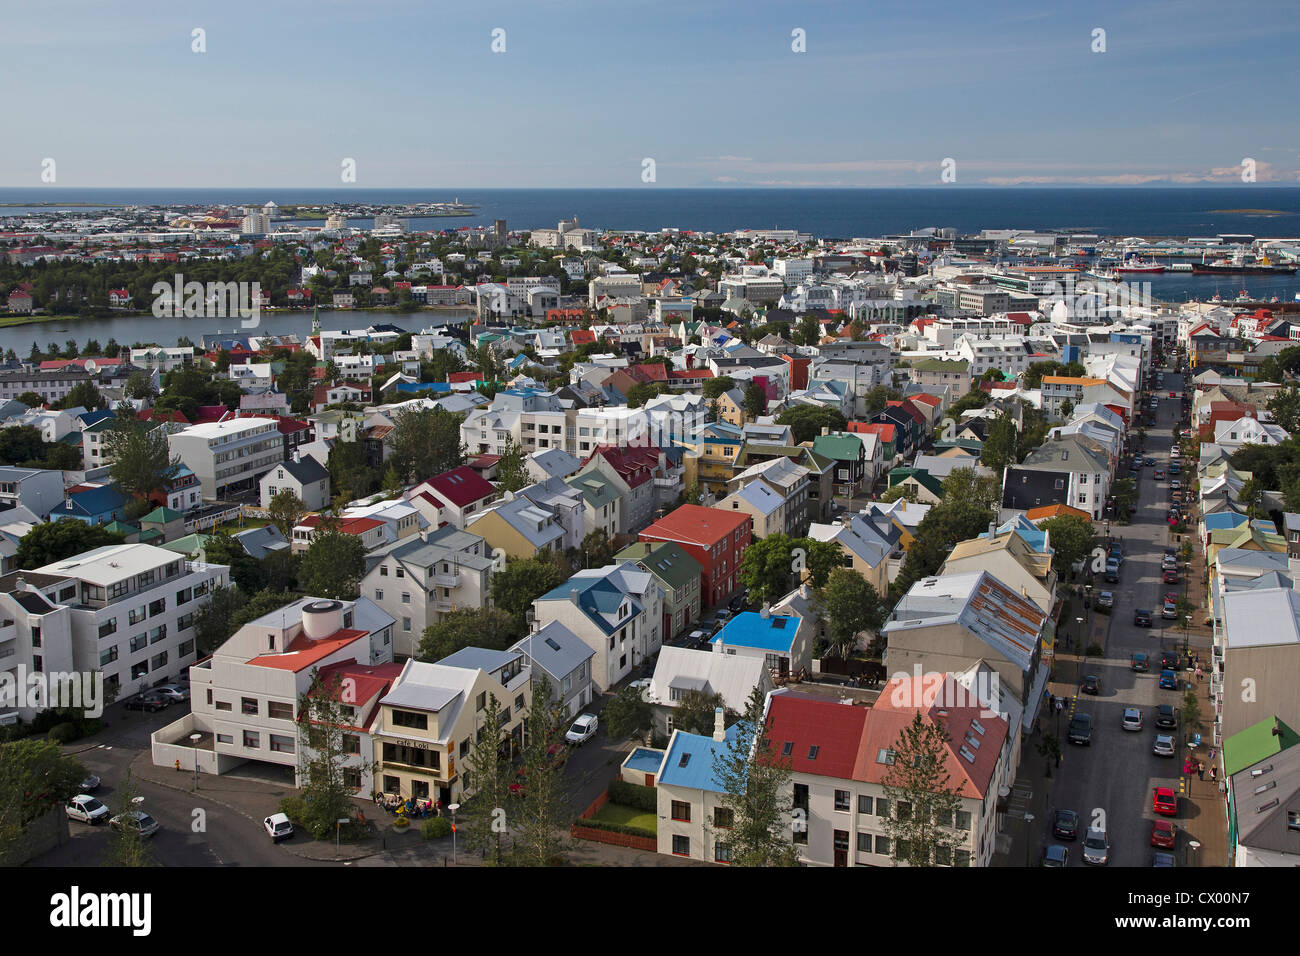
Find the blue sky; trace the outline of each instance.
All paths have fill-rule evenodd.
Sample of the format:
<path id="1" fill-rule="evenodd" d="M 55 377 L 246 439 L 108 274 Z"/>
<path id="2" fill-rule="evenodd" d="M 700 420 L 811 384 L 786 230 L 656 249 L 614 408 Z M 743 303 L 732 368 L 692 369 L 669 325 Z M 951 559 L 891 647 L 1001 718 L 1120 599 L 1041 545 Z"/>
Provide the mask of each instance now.
<path id="1" fill-rule="evenodd" d="M 939 183 L 942 160 L 953 158 L 958 185 L 1236 183 L 1245 157 L 1255 159 L 1258 182 L 1300 183 L 1300 120 L 1290 102 L 1300 71 L 1292 54 L 1300 29 L 1295 4 L 1207 1 L 1075 4 L 946 2 L 628 2 L 624 0 L 531 0 L 527 2 L 144 0 L 113 6 L 98 0 L 53 0 L 7 8 L 0 33 L 0 72 L 9 91 L 9 126 L 0 155 L 0 186 L 39 186 L 42 159 L 55 159 L 59 186 L 321 187 L 338 184 L 343 158 L 354 158 L 361 187 L 641 187 L 643 159 L 652 157 L 659 186 L 912 186 Z M 206 53 L 191 52 L 193 29 L 205 30 Z M 1094 28 L 1105 29 L 1106 53 L 1092 53 Z M 492 30 L 505 30 L 505 53 L 492 53 Z M 792 52 L 794 29 L 806 31 L 806 53 Z"/>

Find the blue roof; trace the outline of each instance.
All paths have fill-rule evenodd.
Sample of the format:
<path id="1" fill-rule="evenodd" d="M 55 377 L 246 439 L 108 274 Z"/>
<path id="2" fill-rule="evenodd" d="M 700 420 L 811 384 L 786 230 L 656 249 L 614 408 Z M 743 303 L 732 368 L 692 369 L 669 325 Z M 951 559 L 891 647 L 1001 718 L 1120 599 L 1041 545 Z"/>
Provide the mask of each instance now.
<path id="1" fill-rule="evenodd" d="M 56 509 L 68 514 L 80 513 L 90 516 L 97 516 L 109 513 L 121 507 L 130 499 L 111 485 L 89 489 L 68 496 L 73 507 Z"/>
<path id="2" fill-rule="evenodd" d="M 415 392 L 430 391 L 436 393 L 450 393 L 451 387 L 448 383 L 436 382 L 403 383 L 396 384 L 395 390 L 399 392 Z"/>
<path id="3" fill-rule="evenodd" d="M 577 575 L 537 599 L 541 601 L 553 600 L 570 601 L 572 591 L 578 591 L 578 604 L 590 619 L 607 634 L 611 634 L 619 625 L 618 621 L 611 626 L 609 618 L 616 616 L 619 607 L 625 599 L 631 603 L 631 614 L 639 613 L 642 607 L 632 596 L 625 593 L 605 576 L 588 575 Z"/>
<path id="4" fill-rule="evenodd" d="M 1219 512 L 1203 516 L 1203 520 L 1207 531 L 1226 530 L 1238 527 L 1247 523 L 1248 519 L 1246 515 L 1229 512 Z"/>
<path id="5" fill-rule="evenodd" d="M 659 784 L 664 784 L 721 793 L 725 790 L 714 774 L 714 755 L 725 756 L 730 743 L 738 737 L 740 728 L 738 724 L 727 729 L 724 742 L 715 742 L 711 736 L 697 735 L 676 731 L 673 736 L 659 776 Z"/>
<path id="6" fill-rule="evenodd" d="M 800 621 L 796 616 L 771 615 L 765 619 L 759 612 L 742 612 L 729 622 L 711 643 L 773 651 L 790 652 Z"/>
<path id="7" fill-rule="evenodd" d="M 646 773 L 655 773 L 659 770 L 664 756 L 664 752 L 641 747 L 635 749 L 623 763 L 624 768 Z"/>

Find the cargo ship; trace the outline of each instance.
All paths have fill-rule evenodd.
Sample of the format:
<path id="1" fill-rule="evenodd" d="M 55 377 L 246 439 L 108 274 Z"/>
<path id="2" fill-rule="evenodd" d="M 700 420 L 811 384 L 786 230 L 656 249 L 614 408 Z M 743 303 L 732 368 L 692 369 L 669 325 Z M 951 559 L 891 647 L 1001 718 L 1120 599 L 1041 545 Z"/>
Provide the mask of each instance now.
<path id="1" fill-rule="evenodd" d="M 1153 261 L 1146 262 L 1135 260 L 1120 265 L 1115 269 L 1119 273 L 1151 273 L 1156 274 L 1165 272 L 1165 266 L 1157 262 Z"/>
<path id="2" fill-rule="evenodd" d="M 1297 267 L 1274 264 L 1264 256 L 1252 262 L 1248 262 L 1240 255 L 1231 260 L 1220 259 L 1210 263 L 1193 263 L 1192 270 L 1194 274 L 1243 275 L 1294 275 Z"/>

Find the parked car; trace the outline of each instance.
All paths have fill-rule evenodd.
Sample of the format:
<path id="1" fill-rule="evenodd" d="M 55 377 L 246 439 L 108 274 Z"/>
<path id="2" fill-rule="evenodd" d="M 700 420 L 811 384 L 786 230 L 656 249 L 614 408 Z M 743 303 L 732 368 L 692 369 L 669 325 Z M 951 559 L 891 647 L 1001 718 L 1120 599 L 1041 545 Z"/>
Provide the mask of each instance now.
<path id="1" fill-rule="evenodd" d="M 1175 862 L 1174 855 L 1167 851 L 1156 851 L 1153 855 L 1153 861 L 1152 866 L 1159 868 L 1171 868 L 1175 866 Z"/>
<path id="2" fill-rule="evenodd" d="M 1165 669 L 1161 671 L 1159 682 L 1160 689 L 1170 689 L 1175 691 L 1179 689 L 1179 682 L 1174 670 L 1170 669 Z"/>
<path id="3" fill-rule="evenodd" d="M 1153 755 L 1165 757 L 1173 757 L 1175 750 L 1173 738 L 1170 734 L 1157 734 L 1153 746 Z"/>
<path id="4" fill-rule="evenodd" d="M 1045 848 L 1043 852 L 1042 863 L 1042 867 L 1066 867 L 1068 862 L 1068 848 L 1054 844 Z"/>
<path id="5" fill-rule="evenodd" d="M 1177 609 L 1174 603 L 1166 601 L 1163 606 L 1161 618 L 1171 620 L 1177 618 Z"/>
<path id="6" fill-rule="evenodd" d="M 1155 820 L 1153 824 L 1150 836 L 1150 846 L 1174 849 L 1176 842 L 1176 830 L 1174 824 L 1167 820 Z"/>
<path id="7" fill-rule="evenodd" d="M 1070 841 L 1076 840 L 1079 822 L 1079 816 L 1076 811 L 1065 809 L 1055 810 L 1052 830 L 1053 836 L 1059 839 Z"/>
<path id="8" fill-rule="evenodd" d="M 598 728 L 598 718 L 594 715 L 587 712 L 577 717 L 565 735 L 565 742 L 573 746 L 580 746 L 595 736 Z"/>
<path id="9" fill-rule="evenodd" d="M 1155 724 L 1156 728 L 1173 729 L 1177 727 L 1177 717 L 1173 706 L 1169 704 L 1158 704 L 1155 719 Z"/>
<path id="10" fill-rule="evenodd" d="M 1182 486 L 1181 487 L 1181 482 L 1177 479 L 1172 479 L 1169 483 L 1170 491 L 1180 491 Z"/>
<path id="11" fill-rule="evenodd" d="M 1145 672 L 1149 670 L 1149 662 L 1148 655 L 1143 652 L 1133 652 L 1131 659 L 1131 667 L 1134 672 Z"/>
<path id="12" fill-rule="evenodd" d="M 1176 570 L 1178 566 L 1178 560 L 1176 555 L 1166 554 L 1162 557 L 1162 570 Z"/>
<path id="13" fill-rule="evenodd" d="M 1171 478 L 1180 474 L 1181 467 L 1179 461 L 1174 461 L 1169 464 L 1168 472 Z"/>
<path id="14" fill-rule="evenodd" d="M 725 608 L 717 611 L 715 615 L 716 619 L 719 624 L 724 626 L 733 616 L 733 612 Z"/>
<path id="15" fill-rule="evenodd" d="M 93 793 L 101 786 L 101 778 L 92 773 L 87 775 L 80 784 L 79 789 L 81 793 Z"/>
<path id="16" fill-rule="evenodd" d="M 1114 600 L 1113 592 L 1109 591 L 1101 591 L 1098 596 L 1096 604 L 1098 608 L 1113 608 Z"/>
<path id="17" fill-rule="evenodd" d="M 1107 862 L 1109 845 L 1105 828 L 1089 827 L 1083 845 L 1082 858 L 1085 863 L 1097 865 L 1103 865 Z"/>
<path id="18" fill-rule="evenodd" d="M 1086 675 L 1083 679 L 1081 686 L 1081 691 L 1086 694 L 1095 695 L 1099 694 L 1100 688 L 1100 678 L 1096 675 Z"/>
<path id="19" fill-rule="evenodd" d="M 93 796 L 82 794 L 73 797 L 65 806 L 65 814 L 70 819 L 93 825 L 107 819 L 110 814 L 109 808 Z"/>
<path id="20" fill-rule="evenodd" d="M 1178 574 L 1176 570 L 1166 570 L 1163 574 L 1163 581 L 1167 584 L 1177 584 L 1179 579 Z"/>
<path id="21" fill-rule="evenodd" d="M 1161 651 L 1161 669 L 1177 669 L 1179 666 L 1179 656 L 1174 651 Z"/>
<path id="22" fill-rule="evenodd" d="M 1126 707 L 1123 713 L 1122 722 L 1122 729 L 1129 731 L 1141 731 L 1143 724 L 1141 712 L 1139 708 L 1133 707 Z"/>
<path id="23" fill-rule="evenodd" d="M 167 698 L 150 691 L 138 694 L 127 700 L 123 705 L 126 710 L 146 711 L 152 713 L 165 709 L 171 703 Z"/>
<path id="24" fill-rule="evenodd" d="M 148 837 L 153 835 L 159 830 L 159 825 L 153 817 L 144 811 L 136 809 L 111 817 L 110 826 L 114 829 L 131 831 L 142 837 Z"/>
<path id="25" fill-rule="evenodd" d="M 1137 608 L 1134 613 L 1134 625 L 1142 627 L 1151 627 L 1152 622 L 1150 609 Z"/>
<path id="26" fill-rule="evenodd" d="M 264 827 L 274 843 L 290 838 L 294 832 L 294 826 L 285 813 L 276 813 L 264 819 Z"/>
<path id="27" fill-rule="evenodd" d="M 1108 583 L 1118 583 L 1120 579 L 1119 576 L 1119 563 L 1113 559 L 1108 559 L 1104 575 L 1104 580 Z"/>
<path id="28" fill-rule="evenodd" d="M 1089 714 L 1077 713 L 1069 722 L 1067 733 L 1067 739 L 1071 743 L 1090 746 L 1091 740 L 1092 719 Z"/>
<path id="29" fill-rule="evenodd" d="M 190 693 L 189 689 L 177 684 L 168 684 L 153 688 L 151 692 L 156 695 L 165 698 L 170 702 L 175 703 L 188 701 L 190 698 Z"/>
<path id="30" fill-rule="evenodd" d="M 1153 797 L 1152 808 L 1155 813 L 1167 816 L 1177 816 L 1177 799 L 1173 790 L 1166 787 L 1156 787 L 1153 791 Z"/>

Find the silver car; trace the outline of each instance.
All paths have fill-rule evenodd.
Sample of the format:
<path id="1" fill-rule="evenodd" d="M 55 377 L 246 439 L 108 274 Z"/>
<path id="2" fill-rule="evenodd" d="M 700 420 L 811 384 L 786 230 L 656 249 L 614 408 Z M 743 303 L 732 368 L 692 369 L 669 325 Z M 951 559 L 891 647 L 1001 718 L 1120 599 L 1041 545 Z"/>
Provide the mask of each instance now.
<path id="1" fill-rule="evenodd" d="M 154 835 L 159 828 L 157 821 L 149 814 L 140 810 L 134 810 L 111 817 L 110 826 L 114 829 L 122 829 L 136 833 L 141 837 L 148 837 Z"/>
<path id="2" fill-rule="evenodd" d="M 1109 845 L 1105 829 L 1096 827 L 1089 827 L 1083 845 L 1082 858 L 1085 863 L 1099 865 L 1103 865 L 1107 862 Z"/>
<path id="3" fill-rule="evenodd" d="M 1173 757 L 1175 748 L 1172 735 L 1166 734 L 1157 734 L 1155 738 L 1153 749 L 1153 753 L 1158 756 L 1167 757 Z"/>
<path id="4" fill-rule="evenodd" d="M 1124 711 L 1122 722 L 1123 729 L 1130 731 L 1140 731 L 1143 725 L 1142 716 L 1140 709 L 1135 707 L 1127 707 Z"/>

